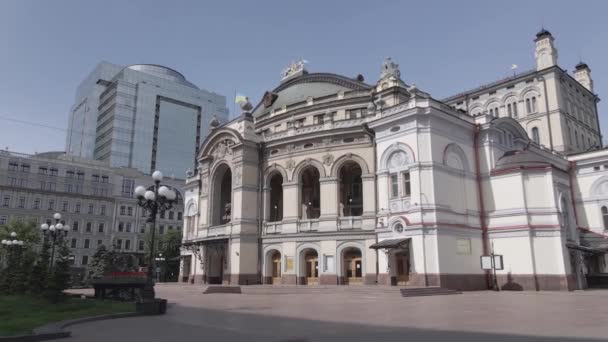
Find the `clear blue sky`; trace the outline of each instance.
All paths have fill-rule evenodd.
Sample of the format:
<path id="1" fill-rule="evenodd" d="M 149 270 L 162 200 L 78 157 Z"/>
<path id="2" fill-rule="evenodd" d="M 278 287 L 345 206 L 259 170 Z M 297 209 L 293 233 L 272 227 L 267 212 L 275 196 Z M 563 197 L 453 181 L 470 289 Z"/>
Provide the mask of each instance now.
<path id="1" fill-rule="evenodd" d="M 225 95 L 231 111 L 235 91 L 248 95 L 255 103 L 265 91 L 277 86 L 281 71 L 291 60 L 303 58 L 309 61 L 308 70 L 333 72 L 349 76 L 363 74 L 367 81 L 375 82 L 383 59 L 389 55 L 400 64 L 403 79 L 440 98 L 507 76 L 513 63 L 522 71 L 534 67 L 533 39 L 542 24 L 554 34 L 559 52 L 559 65 L 571 71 L 581 56 L 590 65 L 598 94 L 608 102 L 608 2 L 600 1 L 284 1 L 114 1 L 55 0 L 50 1 L 1 0 L 0 8 L 0 147 L 28 153 L 64 149 L 68 114 L 78 83 L 102 60 L 124 65 L 138 63 L 162 64 L 178 70 L 199 87 Z M 608 107 L 600 101 L 600 115 L 604 134 L 608 134 L 608 123 L 603 109 Z M 6 118 L 35 123 L 42 126 L 11 121 Z"/>

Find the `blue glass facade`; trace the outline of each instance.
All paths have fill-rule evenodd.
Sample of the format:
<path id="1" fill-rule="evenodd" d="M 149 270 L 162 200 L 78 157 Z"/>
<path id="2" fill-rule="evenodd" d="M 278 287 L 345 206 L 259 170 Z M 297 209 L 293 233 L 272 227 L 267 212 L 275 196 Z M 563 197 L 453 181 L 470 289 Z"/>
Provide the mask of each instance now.
<path id="1" fill-rule="evenodd" d="M 194 169 L 196 148 L 208 133 L 208 124 L 214 115 L 221 121 L 229 121 L 225 97 L 198 88 L 177 71 L 159 65 L 136 65 L 124 67 L 102 62 L 78 87 L 75 104 L 70 112 L 69 129 L 66 144 L 66 151 L 70 154 L 82 157 L 108 161 L 112 167 L 131 167 L 147 173 L 157 168 L 167 175 L 183 178 L 188 169 Z"/>

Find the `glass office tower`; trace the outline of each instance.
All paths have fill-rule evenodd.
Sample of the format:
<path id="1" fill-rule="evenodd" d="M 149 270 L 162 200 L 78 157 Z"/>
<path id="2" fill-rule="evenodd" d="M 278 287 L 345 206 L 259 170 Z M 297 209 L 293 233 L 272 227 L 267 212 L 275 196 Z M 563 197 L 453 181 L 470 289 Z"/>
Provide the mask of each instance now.
<path id="1" fill-rule="evenodd" d="M 112 167 L 132 167 L 146 173 L 159 169 L 166 175 L 184 179 L 186 171 L 195 167 L 195 157 L 200 144 L 208 134 L 209 129 L 208 124 L 214 115 L 221 121 L 228 121 L 228 111 L 225 97 L 198 88 L 177 71 L 163 66 L 143 64 L 124 67 L 102 62 L 93 71 L 79 86 L 76 93 L 76 100 L 70 114 L 69 127 L 66 144 L 66 153 L 89 159 L 107 160 Z"/>

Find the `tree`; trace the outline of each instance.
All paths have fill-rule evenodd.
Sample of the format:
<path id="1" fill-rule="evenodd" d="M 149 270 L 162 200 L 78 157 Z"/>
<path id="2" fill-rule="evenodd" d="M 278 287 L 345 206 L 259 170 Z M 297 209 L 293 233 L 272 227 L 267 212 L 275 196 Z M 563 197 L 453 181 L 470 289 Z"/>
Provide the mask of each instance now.
<path id="1" fill-rule="evenodd" d="M 100 245 L 97 249 L 94 255 L 93 255 L 91 263 L 89 267 L 87 276 L 87 280 L 98 279 L 102 277 L 105 273 L 109 271 L 110 265 L 108 258 L 109 252 L 105 245 Z"/>
<path id="2" fill-rule="evenodd" d="M 24 245 L 31 246 L 37 245 L 40 241 L 40 232 L 38 228 L 35 220 L 11 220 L 8 224 L 0 225 L 0 240 L 12 238 L 10 238 L 10 233 L 14 231 L 17 235 L 16 239 L 24 241 Z"/>
<path id="3" fill-rule="evenodd" d="M 29 291 L 31 294 L 40 295 L 44 293 L 46 289 L 47 285 L 47 280 L 49 271 L 50 253 L 50 244 L 46 240 L 42 245 L 36 262 L 32 269 L 29 279 Z"/>
<path id="4" fill-rule="evenodd" d="M 70 251 L 66 243 L 62 241 L 58 245 L 57 255 L 55 264 L 50 274 L 47 290 L 47 296 L 51 302 L 55 303 L 64 298 L 63 291 L 69 287 L 70 281 L 70 259 L 69 261 Z"/>
<path id="5" fill-rule="evenodd" d="M 176 280 L 179 274 L 179 262 L 180 250 L 182 239 L 182 234 L 180 230 L 168 230 L 164 235 L 156 235 L 155 244 L 155 258 L 161 255 L 164 261 L 157 263 L 156 266 L 161 268 L 161 281 Z M 151 242 L 151 234 L 148 233 L 145 238 L 146 244 L 145 243 L 146 249 L 146 263 L 149 259 Z"/>
<path id="6" fill-rule="evenodd" d="M 33 247 L 39 242 L 40 236 L 36 222 L 32 220 L 22 221 L 24 220 L 11 220 L 8 224 L 0 225 L 0 240 L 19 240 L 25 242 L 21 247 L 15 246 L 9 249 L 5 248 L 0 250 L 0 259 L 6 260 L 5 268 L 0 272 L 0 292 L 5 293 L 23 293 L 27 291 L 29 287 L 29 279 L 36 255 Z M 15 237 L 10 236 L 13 232 L 17 233 Z"/>

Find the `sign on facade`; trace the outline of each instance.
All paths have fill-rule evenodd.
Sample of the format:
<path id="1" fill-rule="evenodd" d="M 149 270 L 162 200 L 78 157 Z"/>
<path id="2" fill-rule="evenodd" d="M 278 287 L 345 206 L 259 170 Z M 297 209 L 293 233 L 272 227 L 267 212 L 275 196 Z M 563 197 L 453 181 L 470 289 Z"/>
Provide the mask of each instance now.
<path id="1" fill-rule="evenodd" d="M 494 269 L 498 270 L 502 270 L 504 269 L 503 260 L 503 256 L 501 255 L 493 255 L 489 256 L 481 256 L 480 260 L 481 264 L 481 268 L 484 270 L 490 270 Z"/>
<path id="2" fill-rule="evenodd" d="M 294 269 L 293 262 L 293 257 L 287 256 L 285 256 L 285 270 L 286 272 L 291 271 Z"/>

